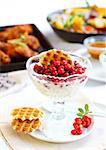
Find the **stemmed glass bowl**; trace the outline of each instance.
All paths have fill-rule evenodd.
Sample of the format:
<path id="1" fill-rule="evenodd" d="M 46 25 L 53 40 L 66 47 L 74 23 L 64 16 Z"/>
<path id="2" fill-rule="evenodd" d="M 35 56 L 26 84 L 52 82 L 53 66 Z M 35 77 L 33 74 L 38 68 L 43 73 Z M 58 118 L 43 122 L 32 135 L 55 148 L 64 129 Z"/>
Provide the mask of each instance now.
<path id="1" fill-rule="evenodd" d="M 72 54 L 70 54 L 73 61 L 80 64 L 81 66 L 86 68 L 84 73 L 80 74 L 68 75 L 70 76 L 64 77 L 57 77 L 43 74 L 39 74 L 33 70 L 35 64 L 39 62 L 42 55 L 47 52 L 44 52 L 40 54 L 32 57 L 28 59 L 27 64 L 26 62 L 26 67 L 28 71 L 29 76 L 38 90 L 43 94 L 50 97 L 50 100 L 54 99 L 53 100 L 53 108 L 52 112 L 50 116 L 51 116 L 52 121 L 59 121 L 59 122 L 65 118 L 66 116 L 64 109 L 65 103 L 65 102 L 67 99 L 67 97 L 71 97 L 69 98 L 71 99 L 76 95 L 79 88 L 83 87 L 86 83 L 88 79 L 88 75 L 91 64 L 87 58 L 85 58 Z"/>

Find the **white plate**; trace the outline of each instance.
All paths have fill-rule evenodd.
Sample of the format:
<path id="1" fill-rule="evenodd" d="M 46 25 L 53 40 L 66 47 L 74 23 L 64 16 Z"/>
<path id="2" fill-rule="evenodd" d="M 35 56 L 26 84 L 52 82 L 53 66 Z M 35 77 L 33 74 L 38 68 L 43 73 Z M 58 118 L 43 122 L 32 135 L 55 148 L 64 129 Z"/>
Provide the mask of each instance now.
<path id="1" fill-rule="evenodd" d="M 44 133 L 39 131 L 33 132 L 28 135 L 30 135 L 34 138 L 48 142 L 57 143 L 64 143 L 73 142 L 78 140 L 82 140 L 80 139 L 84 138 L 90 134 L 92 133 L 90 132 L 92 132 L 94 128 L 96 128 L 95 124 L 94 123 L 94 118 L 93 121 L 90 127 L 86 130 L 84 132 L 82 135 L 77 135 L 79 136 L 75 135 L 77 136 L 70 135 L 72 134 L 67 135 L 63 138 L 60 137 L 59 139 L 57 138 L 51 138 L 47 137 Z M 106 110 L 106 106 L 102 104 L 96 103 L 94 103 L 92 109 L 93 111 L 95 108 L 95 111 L 102 112 L 104 112 Z M 71 113 L 71 117 L 72 121 L 74 117 L 75 119 L 76 115 L 74 114 L 72 115 Z"/>
<path id="2" fill-rule="evenodd" d="M 37 89 L 33 90 L 32 88 L 32 91 L 30 86 L 30 94 L 29 92 L 28 94 L 29 88 L 27 88 L 20 93 L 18 93 L 4 97 L 1 100 L 0 117 L 0 121 L 3 122 L 10 122 L 11 118 L 11 114 L 10 116 L 11 111 L 13 108 L 29 106 L 27 107 L 41 107 L 44 101 L 44 103 L 46 102 L 38 95 L 39 98 L 35 98 L 37 97 L 36 94 L 34 96 L 34 93 L 38 92 L 35 90 Z M 53 135 L 48 137 L 46 133 L 47 132 L 41 131 L 32 132 L 30 135 L 37 139 L 38 139 L 49 142 L 58 143 L 63 143 L 70 142 L 82 139 L 83 138 L 90 134 L 93 131 L 94 127 L 94 122 L 86 131 L 85 130 L 83 134 L 78 136 L 74 136 L 70 135 L 70 132 L 72 128 L 72 124 L 76 116 L 76 111 L 75 109 L 75 113 L 73 113 L 71 114 L 68 110 L 68 117 L 67 117 L 70 123 L 68 123 L 68 126 L 67 125 L 67 123 L 65 122 L 63 123 L 66 123 L 66 127 L 64 128 L 69 130 L 61 130 L 62 132 L 62 138 L 60 135 L 57 137 Z M 73 103 L 75 99 L 71 100 L 71 105 L 72 103 L 70 110 L 74 105 L 75 107 L 73 108 L 83 107 L 85 103 L 89 103 L 89 105 L 92 105 L 90 101 L 81 93 L 77 96 L 78 100 L 73 106 L 72 102 Z M 46 116 L 50 114 L 47 112 L 45 112 Z M 54 127 L 54 129 L 50 131 L 53 131 L 55 133 L 54 131 L 56 131 Z M 39 100 L 42 99 L 42 102 L 39 101 Z M 43 123 L 43 127 L 45 127 L 44 125 Z M 38 99 L 37 101 L 35 100 Z M 68 127 L 69 128 L 65 128 L 67 127 Z M 60 129 L 60 126 L 59 127 Z"/>
<path id="3" fill-rule="evenodd" d="M 99 60 L 94 59 L 90 57 L 88 53 L 86 48 L 80 48 L 82 49 L 78 49 L 75 53 L 82 56 L 87 57 L 89 58 L 92 64 L 92 68 L 90 72 L 89 73 L 89 78 L 95 80 L 99 81 L 104 82 L 106 83 L 106 73 L 103 66 L 101 65 Z"/>
<path id="4" fill-rule="evenodd" d="M 6 96 L 1 99 L 0 108 L 0 122 L 10 122 L 11 118 L 11 116 L 10 114 L 12 109 L 14 108 L 26 106 L 31 107 L 40 107 L 43 103 L 44 102 L 45 104 L 45 100 L 38 94 L 36 89 L 32 86 L 28 86 L 30 87 L 25 88 L 22 92 L 11 95 Z M 52 138 L 50 137 L 45 136 L 45 133 L 40 131 L 32 132 L 30 135 L 37 139 L 38 139 L 49 142 L 58 143 L 63 143 L 75 141 L 79 140 L 89 135 L 93 130 L 95 126 L 95 125 L 93 122 L 92 124 L 82 135 L 74 136 L 67 134 L 63 137 L 58 138 L 54 138 L 54 135 Z M 89 103 L 91 109 L 89 110 L 93 110 L 91 106 L 92 104 L 90 100 L 85 96 L 84 96 L 81 92 L 79 96 L 78 94 L 78 98 L 79 100 L 75 107 L 78 108 L 79 106 L 82 107 L 84 106 L 84 103 Z M 71 129 L 71 124 L 73 121 L 75 117 L 75 115 L 70 113 L 71 118 L 70 121 L 70 130 L 69 128 L 68 133 L 70 133 Z M 43 99 L 42 100 L 42 101 L 39 100 Z M 74 98 L 73 102 L 75 100 Z M 29 91 L 31 92 L 28 92 Z M 72 104 L 72 101 L 71 102 Z"/>
<path id="5" fill-rule="evenodd" d="M 43 131 L 36 131 L 29 134 L 30 135 L 35 138 L 43 141 L 54 143 L 66 143 L 76 141 L 81 139 L 87 136 L 93 131 L 93 130 L 95 126 L 93 121 L 89 128 L 85 129 L 81 135 L 73 135 L 70 133 L 73 128 L 72 125 L 73 122 L 75 117 L 77 116 L 75 114 L 74 117 L 71 117 L 70 122 L 70 129 L 68 126 L 67 132 L 68 130 L 67 134 L 64 134 L 64 136 L 61 136 L 61 135 L 57 137 L 56 136 L 56 135 L 54 137 L 54 133 L 55 134 L 57 133 L 55 132 L 56 130 L 56 129 L 52 131 L 52 134 L 51 136 L 49 136 L 45 133 L 47 132 L 44 133 Z M 65 132 L 67 131 L 61 130 L 61 132 Z M 52 130 L 52 128 L 50 129 Z"/>
<path id="6" fill-rule="evenodd" d="M 88 129 L 84 130 L 83 134 L 81 135 L 74 136 L 70 134 L 70 132 L 73 128 L 73 124 L 74 120 L 77 116 L 76 115 L 77 112 L 79 107 L 83 108 L 86 103 L 89 104 L 91 112 L 93 109 L 93 103 L 85 96 L 81 93 L 81 91 L 80 90 L 77 94 L 77 96 L 70 100 L 70 99 L 66 101 L 65 111 L 66 111 L 67 116 L 64 122 L 64 119 L 62 123 L 62 121 L 60 123 L 56 128 L 55 124 L 59 124 L 56 122 L 53 124 L 55 125 L 51 125 L 51 129 L 50 133 L 47 131 L 44 130 L 38 131 L 33 132 L 28 135 L 30 135 L 35 138 L 41 140 L 48 142 L 55 143 L 66 143 L 76 141 L 81 139 L 89 135 L 93 130 L 95 126 L 94 127 L 94 123 L 93 121 L 91 125 Z M 42 102 L 42 107 L 45 109 L 43 110 L 47 110 L 46 113 L 49 112 L 51 112 L 53 108 L 53 107 L 52 103 L 53 104 L 51 100 L 47 101 L 43 103 Z M 66 125 L 67 126 L 63 127 L 62 124 L 64 124 L 65 121 Z M 47 124 L 51 123 L 49 122 L 45 123 Z M 42 127 L 45 128 L 46 128 L 46 124 L 45 126 Z M 51 119 L 50 121 L 52 121 Z M 49 126 L 48 124 L 47 126 Z M 48 134 L 46 133 L 48 132 Z"/>
<path id="7" fill-rule="evenodd" d="M 33 132 L 28 135 L 30 135 L 35 138 L 41 140 L 48 142 L 55 143 L 66 143 L 76 141 L 81 139 L 87 136 L 92 132 L 95 127 L 94 120 L 93 121 L 91 125 L 88 129 L 84 131 L 82 135 L 80 135 L 74 136 L 70 134 L 71 129 L 73 129 L 73 126 L 72 125 L 74 120 L 77 116 L 76 115 L 77 109 L 80 107 L 84 107 L 84 104 L 89 104 L 91 112 L 92 110 L 96 110 L 92 112 L 94 112 L 103 113 L 106 108 L 105 106 L 97 103 L 93 103 L 92 105 L 92 103 L 86 96 L 84 99 L 84 95 L 80 95 L 74 99 L 76 102 L 68 102 L 70 101 L 66 102 L 66 104 L 65 108 L 68 118 L 69 118 L 67 124 L 66 129 L 67 131 L 64 130 L 64 131 L 60 129 L 60 133 L 61 131 L 65 132 L 64 136 L 62 135 L 60 135 L 57 137 L 53 135 L 59 130 L 59 128 L 55 129 L 51 128 L 51 130 L 53 130 L 50 135 L 51 136 L 49 136 L 42 131 L 43 130 L 39 131 Z M 48 102 L 43 103 L 42 107 L 49 112 L 51 112 L 53 108 L 53 103 L 50 101 L 46 101 Z M 83 98 L 80 97 L 82 96 Z"/>

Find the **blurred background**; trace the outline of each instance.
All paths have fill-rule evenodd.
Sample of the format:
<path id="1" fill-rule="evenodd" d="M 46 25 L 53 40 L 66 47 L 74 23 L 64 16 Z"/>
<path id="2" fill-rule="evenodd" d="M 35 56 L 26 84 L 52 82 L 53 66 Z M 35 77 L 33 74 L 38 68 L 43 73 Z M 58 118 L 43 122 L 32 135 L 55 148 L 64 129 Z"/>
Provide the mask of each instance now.
<path id="1" fill-rule="evenodd" d="M 49 39 L 51 43 L 51 40 L 54 47 L 56 43 L 58 48 L 59 45 L 60 47 L 60 44 L 57 44 L 55 40 L 55 33 L 54 33 L 46 20 L 47 15 L 52 12 L 56 10 L 67 8 L 75 7 L 79 6 L 86 6 L 86 4 L 85 0 L 52 0 L 54 1 L 48 0 L 8 0 L 10 1 L 4 0 L 0 0 L 0 26 L 7 25 L 17 24 L 24 23 L 35 23 L 44 34 L 49 38 Z M 97 6 L 101 7 L 105 7 L 106 5 L 106 0 L 88 0 L 89 4 L 92 5 L 96 4 Z M 69 43 L 64 42 L 62 43 L 61 43 L 61 48 L 70 48 L 70 47 Z M 56 36 L 57 39 L 60 41 L 60 40 L 61 39 Z M 73 49 L 73 43 L 71 46 L 72 46 Z M 77 44 L 76 47 L 77 49 Z M 53 38 L 52 36 L 53 34 Z M 78 45 L 79 47 L 79 44 Z"/>
<path id="2" fill-rule="evenodd" d="M 81 6 L 86 6 L 85 0 L 52 0 L 54 1 L 48 0 L 7 0 L 0 0 L 0 25 L 11 24 L 26 22 L 34 22 L 40 26 L 38 27 L 44 27 L 46 19 L 46 17 L 48 14 L 49 13 L 56 10 L 66 8 Z M 104 7 L 106 6 L 106 0 L 88 0 L 89 4 L 92 5 L 96 4 L 97 6 Z"/>

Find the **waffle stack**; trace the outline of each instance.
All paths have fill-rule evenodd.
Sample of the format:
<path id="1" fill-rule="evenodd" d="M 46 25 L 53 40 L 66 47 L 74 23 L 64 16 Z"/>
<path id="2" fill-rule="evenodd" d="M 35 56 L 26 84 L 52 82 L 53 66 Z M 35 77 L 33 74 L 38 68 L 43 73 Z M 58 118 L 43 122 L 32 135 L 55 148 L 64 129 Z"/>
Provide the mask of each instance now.
<path id="1" fill-rule="evenodd" d="M 49 52 L 44 53 L 40 59 L 40 63 L 47 66 L 50 65 L 51 61 L 56 60 L 62 61 L 63 60 L 67 60 L 69 64 L 73 65 L 72 64 L 73 62 L 71 57 L 70 54 L 69 54 L 62 50 L 50 49 L 52 50 L 47 51 Z"/>
<path id="2" fill-rule="evenodd" d="M 24 134 L 32 132 L 38 129 L 40 129 L 38 128 L 42 125 L 41 124 L 40 118 L 42 117 L 43 113 L 40 109 L 27 107 L 23 107 L 21 108 L 13 109 L 12 113 L 11 114 L 13 118 L 12 122 L 11 123 L 13 129 L 17 132 L 22 133 L 26 133 Z"/>

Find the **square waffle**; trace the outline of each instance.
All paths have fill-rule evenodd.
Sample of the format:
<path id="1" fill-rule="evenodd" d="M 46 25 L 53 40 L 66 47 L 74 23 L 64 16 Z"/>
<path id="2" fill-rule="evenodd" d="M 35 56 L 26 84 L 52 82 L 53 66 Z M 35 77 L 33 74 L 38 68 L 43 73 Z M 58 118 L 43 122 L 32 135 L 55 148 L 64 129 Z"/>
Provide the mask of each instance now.
<path id="1" fill-rule="evenodd" d="M 39 129 L 39 128 L 41 124 L 41 123 L 39 119 L 35 120 L 27 120 L 27 119 L 23 121 L 20 119 L 13 119 L 11 124 L 13 129 L 17 132 L 20 133 L 26 133 L 24 134 L 29 133 L 38 129 Z"/>
<path id="2" fill-rule="evenodd" d="M 12 115 L 14 119 L 20 119 L 24 121 L 24 120 L 29 119 L 27 120 L 31 120 L 35 119 L 35 120 L 41 117 L 42 117 L 43 113 L 40 109 L 27 107 L 23 107 L 21 108 L 13 109 L 12 113 L 10 114 Z"/>
<path id="3" fill-rule="evenodd" d="M 71 56 L 69 54 L 62 50 L 50 49 L 52 50 L 50 50 L 42 55 L 40 59 L 40 63 L 43 65 L 47 65 L 46 66 L 50 65 L 51 61 L 57 60 L 61 61 L 62 60 L 67 60 L 69 64 L 70 62 L 71 66 L 73 62 Z"/>
<path id="4" fill-rule="evenodd" d="M 16 132 L 23 133 L 29 133 L 38 129 L 39 129 L 40 125 L 41 127 L 41 122 L 39 118 L 42 117 L 43 113 L 40 109 L 36 108 L 26 107 L 21 107 L 23 108 L 19 108 L 13 109 L 13 110 L 11 114 L 13 117 L 13 119 L 11 123 L 12 127 Z"/>

